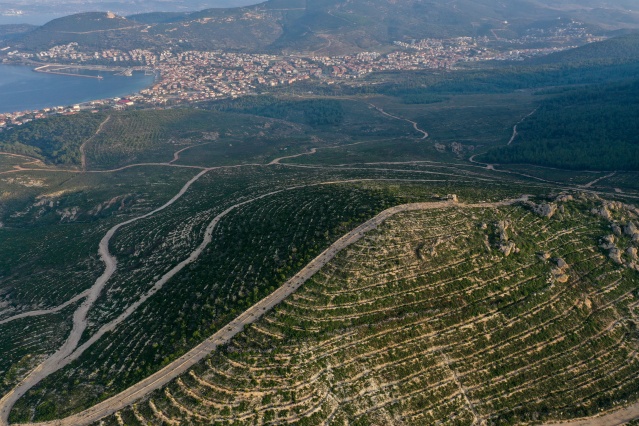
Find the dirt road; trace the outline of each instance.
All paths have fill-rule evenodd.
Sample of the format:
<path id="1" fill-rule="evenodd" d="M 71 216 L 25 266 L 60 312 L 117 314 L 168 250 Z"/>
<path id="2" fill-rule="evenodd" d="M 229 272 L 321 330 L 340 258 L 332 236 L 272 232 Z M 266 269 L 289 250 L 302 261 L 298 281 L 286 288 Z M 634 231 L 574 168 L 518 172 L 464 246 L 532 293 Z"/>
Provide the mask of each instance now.
<path id="1" fill-rule="evenodd" d="M 594 181 L 589 182 L 582 186 L 585 188 L 590 188 L 601 181 L 614 176 L 615 174 L 616 176 L 616 172 L 613 172 L 609 174 L 598 178 L 593 180 Z"/>
<path id="2" fill-rule="evenodd" d="M 147 218 L 167 208 L 180 199 L 192 184 L 210 170 L 202 171 L 186 183 L 176 195 L 162 206 L 148 213 L 118 224 L 111 228 L 101 240 L 99 246 L 99 254 L 105 265 L 105 269 L 102 275 L 96 280 L 94 284 L 87 292 L 85 300 L 74 313 L 72 331 L 63 345 L 52 355 L 32 371 L 15 387 L 0 399 L 0 425 L 7 425 L 9 413 L 15 402 L 40 381 L 70 362 L 68 358 L 75 350 L 87 325 L 87 314 L 99 296 L 107 282 L 116 270 L 117 260 L 109 251 L 109 244 L 112 238 L 119 229 L 127 225 L 142 219 Z"/>
<path id="3" fill-rule="evenodd" d="M 56 307 L 49 309 L 41 310 L 37 310 L 25 312 L 0 320 L 0 325 L 5 324 L 9 322 L 23 318 L 39 316 L 52 314 L 60 311 L 74 303 L 82 299 L 88 295 L 88 291 L 84 291 L 71 299 Z"/>
<path id="4" fill-rule="evenodd" d="M 625 408 L 605 414 L 600 416 L 580 419 L 563 422 L 547 423 L 543 426 L 614 426 L 623 425 L 633 420 L 639 419 L 639 403 L 635 403 Z"/>
<path id="5" fill-rule="evenodd" d="M 391 118 L 406 122 L 411 123 L 416 131 L 423 134 L 422 138 L 420 139 L 425 139 L 429 137 L 429 134 L 425 131 L 419 128 L 417 123 L 414 121 L 396 116 L 388 113 L 384 111 L 381 107 L 377 107 L 377 106 L 371 103 L 369 103 L 370 106 L 374 108 L 379 112 L 382 114 Z"/>
<path id="6" fill-rule="evenodd" d="M 517 129 L 519 124 L 523 123 L 526 119 L 533 115 L 537 110 L 537 108 L 530 113 L 522 118 L 519 122 L 514 125 L 513 129 L 513 133 L 510 139 L 507 144 L 508 146 L 512 144 L 518 135 L 518 131 Z"/>
<path id="7" fill-rule="evenodd" d="M 292 278 L 272 293 L 248 309 L 223 328 L 187 353 L 159 371 L 119 394 L 82 412 L 57 421 L 30 424 L 30 425 L 65 426 L 78 426 L 91 424 L 133 403 L 151 392 L 160 388 L 186 371 L 221 345 L 226 344 L 246 326 L 254 322 L 288 297 L 344 249 L 360 240 L 368 232 L 375 229 L 391 216 L 404 212 L 452 207 L 461 208 L 492 208 L 510 205 L 527 198 L 522 198 L 493 203 L 459 204 L 450 201 L 406 204 L 387 209 L 343 236 L 308 264 Z M 302 186 L 273 192 L 230 207 L 214 219 L 207 229 L 208 241 L 214 227 L 221 218 L 237 207 L 278 193 L 304 187 Z M 207 245 L 206 238 L 200 247 Z M 324 182 L 322 185 L 340 182 Z"/>
<path id="8" fill-rule="evenodd" d="M 310 151 L 298 154 L 287 156 L 277 158 L 271 161 L 268 165 L 279 165 L 282 160 L 300 157 L 302 156 L 315 154 L 317 152 L 317 148 L 311 148 L 311 150 Z"/>
<path id="9" fill-rule="evenodd" d="M 81 154 L 81 166 L 83 171 L 87 171 L 87 166 L 85 149 L 87 144 L 103 131 L 104 126 L 110 121 L 111 117 L 110 114 L 99 126 L 93 136 L 83 142 L 79 149 Z"/>

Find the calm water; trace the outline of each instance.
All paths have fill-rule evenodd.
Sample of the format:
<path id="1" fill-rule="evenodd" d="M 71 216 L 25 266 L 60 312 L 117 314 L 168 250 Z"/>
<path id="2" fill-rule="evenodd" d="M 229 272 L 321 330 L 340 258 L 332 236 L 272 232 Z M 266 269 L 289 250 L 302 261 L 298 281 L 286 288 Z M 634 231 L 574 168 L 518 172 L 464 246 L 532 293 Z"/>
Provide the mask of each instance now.
<path id="1" fill-rule="evenodd" d="M 0 65 L 0 113 L 39 109 L 56 106 L 67 106 L 92 100 L 126 96 L 139 91 L 153 84 L 154 76 L 145 76 L 141 73 L 135 73 L 132 77 L 118 76 L 107 73 L 101 73 L 103 80 L 88 78 L 54 75 L 34 72 L 30 67 L 6 65 Z"/>

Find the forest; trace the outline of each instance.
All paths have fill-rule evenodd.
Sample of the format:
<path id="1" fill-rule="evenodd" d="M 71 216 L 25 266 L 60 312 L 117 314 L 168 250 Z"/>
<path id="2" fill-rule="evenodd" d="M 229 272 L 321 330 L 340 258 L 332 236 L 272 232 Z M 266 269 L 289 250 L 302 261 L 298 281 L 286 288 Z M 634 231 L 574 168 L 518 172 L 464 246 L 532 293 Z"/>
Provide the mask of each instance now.
<path id="1" fill-rule="evenodd" d="M 635 171 L 639 169 L 639 79 L 629 83 L 592 86 L 570 90 L 544 101 L 537 112 L 518 126 L 518 136 L 511 146 L 497 148 L 480 157 L 483 161 L 501 163 L 524 163 L 578 170 L 618 170 Z"/>
<path id="2" fill-rule="evenodd" d="M 86 113 L 73 116 L 59 116 L 44 120 L 35 120 L 15 128 L 0 132 L 0 151 L 32 156 L 58 165 L 79 165 L 81 160 L 79 148 L 85 140 L 89 139 L 96 131 L 104 116 Z"/>

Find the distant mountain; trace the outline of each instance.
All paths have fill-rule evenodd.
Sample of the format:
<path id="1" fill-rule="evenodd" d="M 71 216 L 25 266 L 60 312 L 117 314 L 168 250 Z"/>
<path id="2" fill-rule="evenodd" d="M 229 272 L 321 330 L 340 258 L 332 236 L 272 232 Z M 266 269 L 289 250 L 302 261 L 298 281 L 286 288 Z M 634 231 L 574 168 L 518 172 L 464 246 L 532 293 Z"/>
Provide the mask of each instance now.
<path id="1" fill-rule="evenodd" d="M 48 47 L 75 41 L 86 49 L 131 48 L 224 49 L 278 52 L 284 51 L 338 53 L 380 48 L 398 40 L 408 40 L 432 37 L 494 35 L 495 31 L 508 36 L 519 36 L 537 22 L 551 22 L 557 18 L 580 19 L 594 27 L 609 30 L 624 28 L 639 28 L 639 13 L 626 10 L 624 0 L 615 7 L 606 6 L 605 2 L 592 0 L 585 5 L 577 5 L 569 0 L 513 0 L 506 2 L 491 0 L 270 0 L 258 5 L 228 9 L 210 9 L 189 13 L 155 13 L 109 18 L 103 13 L 85 13 L 55 20 L 20 38 L 16 47 L 36 51 Z"/>
<path id="2" fill-rule="evenodd" d="M 135 40 L 132 35 L 144 25 L 110 13 L 96 12 L 91 12 L 72 15 L 54 20 L 22 36 L 12 42 L 12 46 L 21 49 L 38 51 L 47 49 L 54 46 L 76 42 L 87 48 L 108 48 L 115 47 L 121 44 L 128 45 Z"/>

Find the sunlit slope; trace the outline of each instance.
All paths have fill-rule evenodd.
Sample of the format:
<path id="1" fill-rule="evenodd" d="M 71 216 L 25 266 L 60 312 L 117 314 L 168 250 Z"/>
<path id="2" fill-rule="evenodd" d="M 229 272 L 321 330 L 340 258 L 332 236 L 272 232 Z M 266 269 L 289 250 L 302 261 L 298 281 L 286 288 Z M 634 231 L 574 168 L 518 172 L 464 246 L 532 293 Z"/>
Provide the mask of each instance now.
<path id="1" fill-rule="evenodd" d="M 500 424 L 571 418 L 594 414 L 634 400 L 637 396 L 639 367 L 636 357 L 638 340 L 636 322 L 639 275 L 635 270 L 638 235 L 627 222 L 638 220 L 635 208 L 585 197 L 579 200 L 561 199 L 554 204 L 485 208 L 456 207 L 399 214 L 339 255 L 291 298 L 224 349 L 146 400 L 109 418 L 106 424 L 311 424 L 405 425 L 445 423 L 466 424 L 483 421 Z"/>

